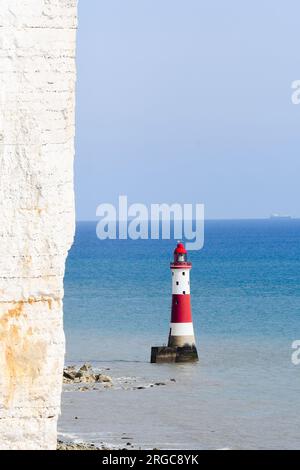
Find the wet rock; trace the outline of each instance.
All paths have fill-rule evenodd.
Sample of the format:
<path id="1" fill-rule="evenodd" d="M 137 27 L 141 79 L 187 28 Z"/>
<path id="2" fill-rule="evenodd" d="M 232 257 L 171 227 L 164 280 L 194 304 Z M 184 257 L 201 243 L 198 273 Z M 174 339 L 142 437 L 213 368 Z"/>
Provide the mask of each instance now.
<path id="1" fill-rule="evenodd" d="M 67 373 L 64 373 L 63 378 L 63 383 L 72 383 L 74 380 L 74 376 L 71 375 Z"/>
<path id="2" fill-rule="evenodd" d="M 91 364 L 85 362 L 80 368 L 73 366 L 68 366 L 64 368 L 63 377 L 63 382 L 66 384 L 70 384 L 75 383 L 73 384 L 81 383 L 90 384 L 98 382 L 100 383 L 104 383 L 108 384 L 108 387 L 112 385 L 112 378 L 107 375 L 96 373 L 93 370 Z"/>
<path id="3" fill-rule="evenodd" d="M 90 363 L 84 363 L 86 364 L 82 364 L 84 365 L 80 367 L 79 371 L 84 372 L 91 371 L 92 367 Z"/>
<path id="4" fill-rule="evenodd" d="M 66 442 L 58 441 L 57 446 L 57 450 L 101 450 L 101 449 L 97 447 L 93 444 L 83 443 L 78 443 Z M 104 451 L 104 447 L 102 445 L 102 451 L 103 449 Z"/>
<path id="5" fill-rule="evenodd" d="M 112 378 L 110 376 L 102 374 L 97 374 L 96 373 L 95 378 L 96 381 L 101 383 L 112 382 Z"/>
<path id="6" fill-rule="evenodd" d="M 81 382 L 88 383 L 94 383 L 96 380 L 94 375 L 92 374 L 88 375 L 84 375 L 81 379 Z"/>
<path id="7" fill-rule="evenodd" d="M 70 371 L 64 370 L 63 375 L 63 377 L 69 380 L 74 380 L 74 375 L 69 372 Z"/>

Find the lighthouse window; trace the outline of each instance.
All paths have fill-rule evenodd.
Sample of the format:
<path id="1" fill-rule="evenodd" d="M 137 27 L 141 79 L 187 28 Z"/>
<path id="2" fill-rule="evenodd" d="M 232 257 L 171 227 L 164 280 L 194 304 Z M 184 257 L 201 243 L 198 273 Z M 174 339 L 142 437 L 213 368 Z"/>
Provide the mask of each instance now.
<path id="1" fill-rule="evenodd" d="M 180 282 L 176 281 L 176 285 L 179 285 L 179 283 Z"/>
<path id="2" fill-rule="evenodd" d="M 186 291 L 183 291 L 183 294 L 186 294 Z"/>
<path id="3" fill-rule="evenodd" d="M 182 275 L 185 276 L 185 272 L 182 272 Z"/>

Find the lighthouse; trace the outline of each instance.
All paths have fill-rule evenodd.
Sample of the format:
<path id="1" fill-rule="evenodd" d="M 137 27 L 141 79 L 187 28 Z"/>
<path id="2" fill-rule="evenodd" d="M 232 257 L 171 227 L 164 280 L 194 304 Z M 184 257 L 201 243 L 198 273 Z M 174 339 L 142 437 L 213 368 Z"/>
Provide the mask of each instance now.
<path id="1" fill-rule="evenodd" d="M 187 260 L 187 252 L 183 243 L 178 242 L 174 252 L 174 258 L 170 265 L 172 276 L 172 296 L 171 319 L 169 332 L 168 345 L 159 347 L 152 347 L 151 354 L 151 363 L 166 362 L 190 362 L 198 360 L 192 317 L 190 289 L 190 271 L 192 267 L 192 263 Z"/>

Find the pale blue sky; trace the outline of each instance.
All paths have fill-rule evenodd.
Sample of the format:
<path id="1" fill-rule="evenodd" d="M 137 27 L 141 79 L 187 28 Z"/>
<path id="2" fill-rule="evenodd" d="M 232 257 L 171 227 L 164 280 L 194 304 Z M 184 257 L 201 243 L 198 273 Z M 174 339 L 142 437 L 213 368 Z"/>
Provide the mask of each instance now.
<path id="1" fill-rule="evenodd" d="M 291 105 L 291 82 L 300 78 L 299 46 L 300 42 L 299 22 L 300 14 L 300 0 L 254 0 L 247 2 L 233 0 L 80 0 L 79 5 L 79 22 L 77 56 L 78 75 L 77 90 L 76 189 L 78 220 L 94 220 L 97 205 L 102 202 L 116 202 L 119 194 L 127 194 L 130 202 L 205 203 L 207 218 L 265 217 L 274 211 L 300 217 L 299 179 L 300 106 Z"/>

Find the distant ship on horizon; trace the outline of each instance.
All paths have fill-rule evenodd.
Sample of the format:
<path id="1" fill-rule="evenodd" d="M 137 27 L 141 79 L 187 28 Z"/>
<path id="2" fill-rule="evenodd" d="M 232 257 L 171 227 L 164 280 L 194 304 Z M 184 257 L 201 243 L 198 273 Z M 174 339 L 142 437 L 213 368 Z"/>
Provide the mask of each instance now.
<path id="1" fill-rule="evenodd" d="M 271 214 L 270 219 L 273 220 L 288 220 L 292 219 L 292 216 L 290 215 L 281 215 L 276 213 L 272 213 L 274 214 Z"/>

